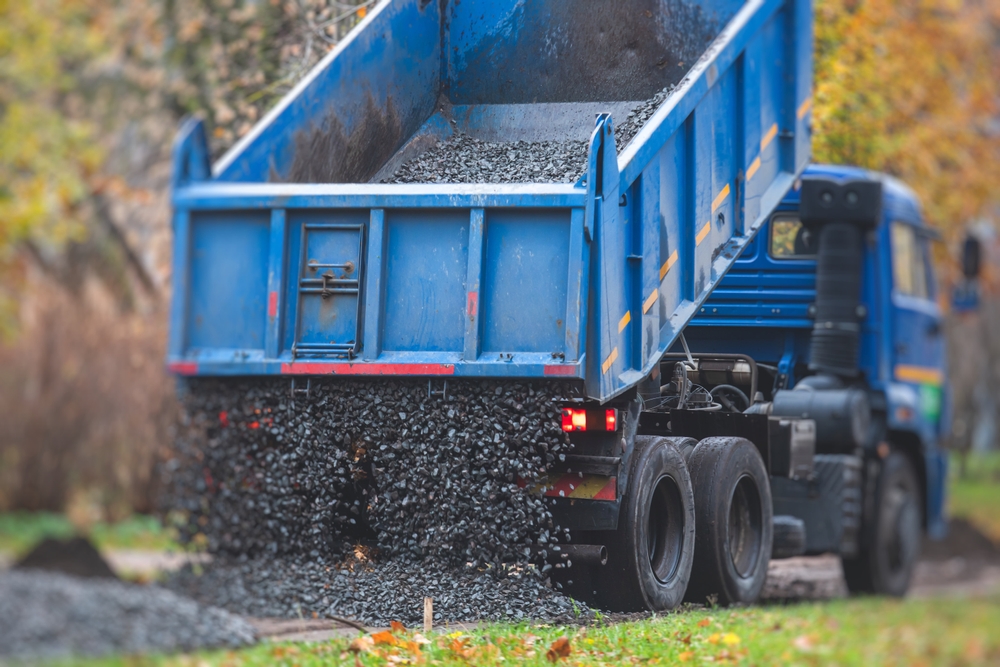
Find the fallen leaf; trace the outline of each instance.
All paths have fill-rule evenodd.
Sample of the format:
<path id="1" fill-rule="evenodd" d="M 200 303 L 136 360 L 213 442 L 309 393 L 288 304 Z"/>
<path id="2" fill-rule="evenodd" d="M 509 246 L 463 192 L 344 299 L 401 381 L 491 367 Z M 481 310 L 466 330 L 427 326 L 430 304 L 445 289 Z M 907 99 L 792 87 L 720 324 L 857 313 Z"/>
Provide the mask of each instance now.
<path id="1" fill-rule="evenodd" d="M 556 662 L 561 659 L 566 658 L 571 654 L 571 647 L 569 639 L 567 637 L 563 636 L 554 641 L 546 654 L 547 659 L 551 662 Z"/>
<path id="2" fill-rule="evenodd" d="M 469 641 L 469 637 L 461 637 L 459 638 L 453 639 L 449 647 L 451 651 L 460 657 L 465 658 L 472 657 L 473 651 L 467 647 Z"/>
<path id="3" fill-rule="evenodd" d="M 362 652 L 369 652 L 374 646 L 374 642 L 371 636 L 366 635 L 355 638 L 349 645 L 348 650 L 356 654 Z"/>
<path id="4" fill-rule="evenodd" d="M 694 652 L 689 650 L 681 652 L 678 656 L 678 659 L 682 662 L 686 662 L 691 660 L 694 656 Z"/>
<path id="5" fill-rule="evenodd" d="M 793 646 L 802 651 L 811 651 L 814 647 L 813 639 L 808 635 L 800 635 L 793 640 Z"/>
<path id="6" fill-rule="evenodd" d="M 698 626 L 701 627 L 706 627 L 711 624 L 711 619 L 707 618 L 705 618 L 698 622 Z"/>
<path id="7" fill-rule="evenodd" d="M 388 631 L 381 631 L 383 632 L 374 633 L 371 637 L 373 643 L 377 645 L 381 644 L 392 645 L 396 645 L 397 641 L 393 634 Z"/>
<path id="8" fill-rule="evenodd" d="M 416 633 L 413 637 L 413 642 L 417 644 L 423 644 L 421 645 L 431 644 L 430 640 L 425 637 L 420 633 Z"/>
<path id="9" fill-rule="evenodd" d="M 721 634 L 717 633 L 713 633 L 712 635 L 708 637 L 707 641 L 712 644 L 718 644 L 722 638 Z"/>
<path id="10" fill-rule="evenodd" d="M 406 630 L 405 626 L 401 622 L 393 620 L 390 624 L 391 631 L 396 632 L 405 632 Z"/>
<path id="11" fill-rule="evenodd" d="M 722 638 L 723 643 L 729 646 L 734 646 L 740 644 L 741 640 L 739 636 L 733 633 L 725 633 Z"/>

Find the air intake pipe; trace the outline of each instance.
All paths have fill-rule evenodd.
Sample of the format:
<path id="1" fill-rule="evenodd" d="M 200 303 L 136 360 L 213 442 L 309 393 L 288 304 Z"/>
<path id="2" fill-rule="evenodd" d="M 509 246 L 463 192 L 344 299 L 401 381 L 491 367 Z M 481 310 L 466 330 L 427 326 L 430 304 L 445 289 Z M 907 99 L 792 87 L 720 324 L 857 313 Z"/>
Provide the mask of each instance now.
<path id="1" fill-rule="evenodd" d="M 800 217 L 803 225 L 819 232 L 816 281 L 815 321 L 810 343 L 809 367 L 811 371 L 849 379 L 858 376 L 860 325 L 863 314 L 860 304 L 864 234 L 876 226 L 881 218 L 882 184 L 878 181 L 850 181 L 842 183 L 826 179 L 803 179 L 801 190 Z"/>
<path id="2" fill-rule="evenodd" d="M 804 179 L 801 188 L 800 218 L 804 226 L 819 235 L 816 278 L 815 322 L 810 342 L 809 369 L 817 374 L 803 379 L 792 391 L 784 390 L 775 393 L 770 412 L 771 416 L 814 420 L 816 428 L 816 447 L 818 453 L 849 453 L 866 444 L 870 428 L 871 410 L 867 392 L 862 388 L 846 386 L 859 374 L 860 323 L 863 318 L 860 302 L 865 234 L 877 225 L 881 217 L 882 185 L 877 181 L 852 181 L 841 183 L 824 179 Z"/>

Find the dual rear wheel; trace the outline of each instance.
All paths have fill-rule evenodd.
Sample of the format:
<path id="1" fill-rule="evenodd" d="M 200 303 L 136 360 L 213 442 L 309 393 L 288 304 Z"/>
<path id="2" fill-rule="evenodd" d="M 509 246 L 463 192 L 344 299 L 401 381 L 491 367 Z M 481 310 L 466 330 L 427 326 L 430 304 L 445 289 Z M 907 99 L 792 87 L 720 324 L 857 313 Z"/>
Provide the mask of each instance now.
<path id="1" fill-rule="evenodd" d="M 607 608 L 625 611 L 673 609 L 684 600 L 703 603 L 711 599 L 723 604 L 754 601 L 763 586 L 771 550 L 771 499 L 767 476 L 760 456 L 753 444 L 742 438 L 709 438 L 698 443 L 689 438 L 638 436 L 629 464 L 618 529 L 608 545 L 609 558 L 598 581 L 598 602 Z"/>

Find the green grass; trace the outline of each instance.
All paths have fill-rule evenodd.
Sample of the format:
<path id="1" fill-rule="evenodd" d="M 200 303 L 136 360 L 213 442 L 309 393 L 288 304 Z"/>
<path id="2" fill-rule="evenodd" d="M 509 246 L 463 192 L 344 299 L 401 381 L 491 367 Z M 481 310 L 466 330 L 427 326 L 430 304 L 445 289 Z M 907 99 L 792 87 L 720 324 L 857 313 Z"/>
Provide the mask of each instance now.
<path id="1" fill-rule="evenodd" d="M 155 518 L 141 515 L 134 515 L 130 518 L 114 523 L 98 523 L 92 528 L 89 537 L 99 549 L 179 550 L 170 530 L 166 528 Z M 69 537 L 77 533 L 65 515 L 42 512 L 14 512 L 0 514 L 0 551 L 20 555 L 30 549 L 36 542 L 45 537 Z"/>
<path id="2" fill-rule="evenodd" d="M 265 643 L 239 651 L 215 651 L 176 656 L 124 657 L 86 661 L 79 664 L 97 667 L 154 665 L 168 667 L 245 667 L 271 665 L 287 666 L 419 664 L 436 665 L 502 664 L 551 665 L 547 654 L 559 638 L 567 637 L 569 654 L 556 662 L 567 665 L 735 664 L 740 665 L 974 665 L 1000 664 L 1000 599 L 896 601 L 870 598 L 781 607 L 683 611 L 644 621 L 585 627 L 564 627 L 497 624 L 466 633 L 434 635 L 426 645 L 413 631 L 379 637 L 358 654 L 358 662 L 349 650 L 352 639 L 315 643 Z"/>
<path id="3" fill-rule="evenodd" d="M 970 453 L 966 465 L 966 477 L 960 477 L 960 461 L 957 454 L 953 455 L 950 464 L 949 512 L 951 516 L 966 519 L 995 541 L 1000 543 L 1000 452 L 993 452 L 986 454 Z"/>

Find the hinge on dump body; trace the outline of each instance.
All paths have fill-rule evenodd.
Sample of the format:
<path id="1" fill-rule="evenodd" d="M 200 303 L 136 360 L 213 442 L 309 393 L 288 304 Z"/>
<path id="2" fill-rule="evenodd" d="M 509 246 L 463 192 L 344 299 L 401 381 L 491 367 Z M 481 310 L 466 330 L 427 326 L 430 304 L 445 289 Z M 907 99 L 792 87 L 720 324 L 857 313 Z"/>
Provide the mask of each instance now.
<path id="1" fill-rule="evenodd" d="M 428 380 L 428 398 L 432 398 L 434 396 L 441 396 L 443 400 L 447 400 L 447 392 L 448 384 L 447 380 L 444 380 L 442 388 L 439 390 L 433 390 L 433 380 Z"/>
<path id="2" fill-rule="evenodd" d="M 303 395 L 307 398 L 309 398 L 311 393 L 311 378 L 307 378 L 305 387 L 297 387 L 296 378 L 293 377 L 290 382 L 290 395 L 292 399 L 296 398 L 296 395 Z"/>

